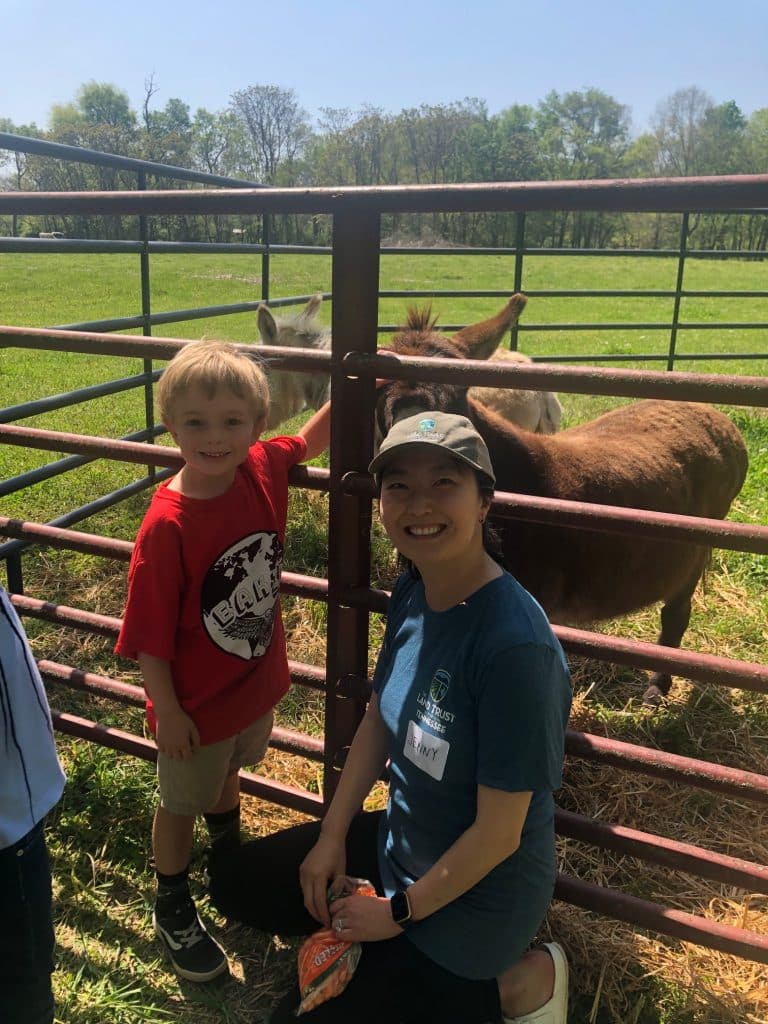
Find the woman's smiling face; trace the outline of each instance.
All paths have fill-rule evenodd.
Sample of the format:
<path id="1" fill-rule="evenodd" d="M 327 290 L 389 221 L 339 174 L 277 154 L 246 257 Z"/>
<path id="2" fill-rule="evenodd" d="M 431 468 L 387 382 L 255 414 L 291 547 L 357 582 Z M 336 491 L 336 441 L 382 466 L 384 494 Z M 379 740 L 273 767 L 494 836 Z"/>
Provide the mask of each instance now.
<path id="1" fill-rule="evenodd" d="M 380 507 L 381 520 L 391 541 L 401 554 L 421 569 L 429 564 L 451 563 L 468 556 L 474 557 L 482 547 L 482 523 L 490 502 L 480 494 L 476 475 L 473 469 L 437 446 L 425 446 L 396 454 L 382 472 Z"/>

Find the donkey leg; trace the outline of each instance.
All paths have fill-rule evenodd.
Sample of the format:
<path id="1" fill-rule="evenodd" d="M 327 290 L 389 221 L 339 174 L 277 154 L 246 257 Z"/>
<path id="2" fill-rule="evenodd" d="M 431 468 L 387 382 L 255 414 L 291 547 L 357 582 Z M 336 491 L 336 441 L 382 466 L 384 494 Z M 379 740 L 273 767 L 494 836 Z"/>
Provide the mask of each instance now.
<path id="1" fill-rule="evenodd" d="M 684 587 L 665 602 L 661 610 L 661 629 L 657 644 L 678 649 L 689 623 L 692 605 L 692 597 L 709 556 L 708 552 L 698 565 Z M 656 672 L 651 677 L 649 685 L 643 697 L 643 704 L 651 706 L 659 706 L 669 693 L 672 677 L 669 672 Z"/>

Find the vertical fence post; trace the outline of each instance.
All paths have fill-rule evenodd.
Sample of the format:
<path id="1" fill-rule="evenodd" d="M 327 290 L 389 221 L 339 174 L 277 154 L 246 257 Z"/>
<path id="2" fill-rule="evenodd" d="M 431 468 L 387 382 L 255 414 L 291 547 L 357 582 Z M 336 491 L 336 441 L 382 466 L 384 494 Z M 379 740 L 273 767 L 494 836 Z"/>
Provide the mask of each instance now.
<path id="1" fill-rule="evenodd" d="M 148 220 L 146 216 L 139 215 L 139 231 L 142 247 L 140 255 L 141 294 L 143 325 L 143 336 L 151 336 L 152 331 L 151 322 L 151 305 Z M 143 365 L 144 373 L 147 379 L 144 386 L 145 424 L 149 443 L 154 443 L 154 408 L 153 387 L 151 376 L 153 369 L 153 363 L 151 359 L 143 359 Z M 141 168 L 138 172 L 138 190 L 146 190 L 146 172 Z M 147 475 L 154 480 L 156 474 L 156 467 L 147 465 Z"/>
<path id="2" fill-rule="evenodd" d="M 380 230 L 379 214 L 345 209 L 336 213 L 333 220 L 332 315 L 332 429 L 331 446 L 330 517 L 328 575 L 329 587 L 326 670 L 324 799 L 327 805 L 332 796 L 351 740 L 366 706 L 360 682 L 368 676 L 368 610 L 344 606 L 341 597 L 344 587 L 369 585 L 370 560 L 371 501 L 366 497 L 343 493 L 342 480 L 346 472 L 365 471 L 372 452 L 375 391 L 373 379 L 346 379 L 343 366 L 344 354 L 356 350 L 375 354 L 377 343 Z"/>
<path id="3" fill-rule="evenodd" d="M 8 591 L 14 593 L 23 594 L 24 590 L 23 574 L 21 550 L 17 550 L 8 555 L 6 559 L 6 571 L 7 575 Z"/>
<path id="4" fill-rule="evenodd" d="M 515 216 L 516 233 L 515 244 L 515 262 L 513 291 L 518 294 L 522 289 L 523 265 L 525 242 L 525 211 L 518 211 Z M 519 346 L 519 329 L 516 321 L 511 329 L 510 344 L 510 350 L 517 351 Z"/>
<path id="5" fill-rule="evenodd" d="M 268 304 L 270 297 L 270 254 L 269 250 L 270 242 L 270 234 L 271 216 L 265 213 L 262 216 L 262 233 L 263 243 L 261 281 L 262 300 Z"/>
<path id="6" fill-rule="evenodd" d="M 666 370 L 671 372 L 674 368 L 674 363 L 679 316 L 687 246 L 689 218 L 689 212 L 685 211 L 682 216 L 677 274 L 672 325 L 670 338 L 667 365 Z"/>

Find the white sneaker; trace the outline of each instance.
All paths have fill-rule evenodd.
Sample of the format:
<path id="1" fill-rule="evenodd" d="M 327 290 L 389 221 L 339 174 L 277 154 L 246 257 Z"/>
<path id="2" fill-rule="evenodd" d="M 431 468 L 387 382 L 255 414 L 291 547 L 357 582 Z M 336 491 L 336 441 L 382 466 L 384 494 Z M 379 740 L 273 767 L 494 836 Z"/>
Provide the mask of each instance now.
<path id="1" fill-rule="evenodd" d="M 543 947 L 548 951 L 554 963 L 555 977 L 552 995 L 548 1001 L 539 1008 L 527 1014 L 511 1018 L 502 1017 L 504 1024 L 567 1024 L 568 1000 L 568 978 L 569 974 L 567 958 L 561 945 L 557 943 L 544 943 Z"/>

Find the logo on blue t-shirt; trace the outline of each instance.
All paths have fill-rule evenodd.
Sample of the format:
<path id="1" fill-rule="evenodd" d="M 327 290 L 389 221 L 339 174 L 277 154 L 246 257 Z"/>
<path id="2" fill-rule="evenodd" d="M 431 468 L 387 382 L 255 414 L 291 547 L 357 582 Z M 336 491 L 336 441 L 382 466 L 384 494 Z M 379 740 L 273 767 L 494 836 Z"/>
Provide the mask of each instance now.
<path id="1" fill-rule="evenodd" d="M 434 702 L 439 703 L 443 700 L 448 690 L 451 680 L 451 676 L 446 670 L 438 669 L 435 673 L 431 682 L 429 691 L 430 697 Z"/>

